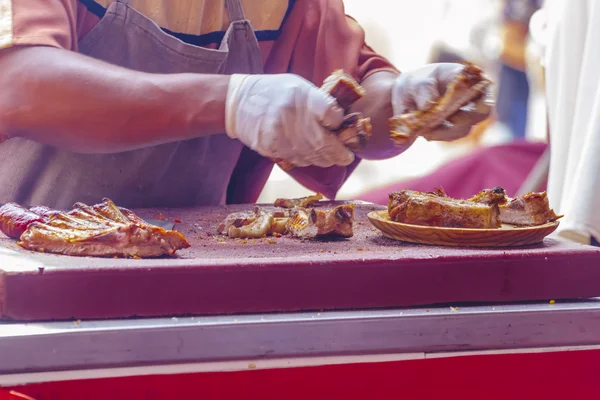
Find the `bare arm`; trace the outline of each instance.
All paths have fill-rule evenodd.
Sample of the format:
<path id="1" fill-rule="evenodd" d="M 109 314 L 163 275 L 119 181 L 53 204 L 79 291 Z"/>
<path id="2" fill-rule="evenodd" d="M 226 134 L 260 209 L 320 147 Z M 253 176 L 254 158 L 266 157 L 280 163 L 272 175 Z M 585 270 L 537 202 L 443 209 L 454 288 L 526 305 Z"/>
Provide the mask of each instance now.
<path id="1" fill-rule="evenodd" d="M 88 153 L 108 153 L 126 151 L 149 146 L 225 132 L 225 103 L 229 76 L 198 74 L 148 74 L 119 67 L 70 51 L 47 47 L 11 48 L 0 53 L 0 136 L 22 137 L 77 152 Z"/>
<path id="2" fill-rule="evenodd" d="M 365 116 L 370 117 L 373 129 L 372 136 L 369 140 L 367 147 L 356 154 L 363 159 L 371 159 L 376 160 L 390 158 L 400 154 L 408 148 L 412 142 L 402 147 L 396 147 L 390 138 L 389 120 L 393 115 L 392 98 L 392 87 L 398 74 L 386 71 L 382 71 L 372 74 L 360 83 L 365 89 L 366 93 L 364 97 L 355 103 L 351 108 L 350 112 L 362 112 Z"/>

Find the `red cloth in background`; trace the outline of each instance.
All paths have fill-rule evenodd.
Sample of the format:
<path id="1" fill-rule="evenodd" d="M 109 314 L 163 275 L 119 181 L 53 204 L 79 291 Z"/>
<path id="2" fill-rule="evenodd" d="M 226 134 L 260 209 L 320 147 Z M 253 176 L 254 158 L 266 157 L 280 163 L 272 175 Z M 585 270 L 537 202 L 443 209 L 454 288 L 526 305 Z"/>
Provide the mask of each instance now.
<path id="1" fill-rule="evenodd" d="M 376 190 L 357 196 L 357 199 L 378 204 L 387 204 L 389 193 L 403 188 L 426 192 L 432 190 L 436 187 L 442 187 L 449 196 L 457 198 L 468 198 L 483 189 L 498 186 L 504 187 L 508 195 L 513 197 L 547 147 L 547 143 L 534 143 L 520 141 L 502 145 L 481 148 L 470 154 L 448 162 L 429 175 L 398 182 Z"/>

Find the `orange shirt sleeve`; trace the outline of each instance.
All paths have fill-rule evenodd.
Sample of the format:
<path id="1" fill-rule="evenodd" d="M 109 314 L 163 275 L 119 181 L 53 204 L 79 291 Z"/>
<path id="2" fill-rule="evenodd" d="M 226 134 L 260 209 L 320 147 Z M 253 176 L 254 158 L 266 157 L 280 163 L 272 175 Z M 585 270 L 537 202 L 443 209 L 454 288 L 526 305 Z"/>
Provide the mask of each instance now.
<path id="1" fill-rule="evenodd" d="M 77 15 L 77 0 L 0 0 L 0 48 L 22 45 L 39 45 L 56 47 L 71 50 L 76 49 L 77 41 L 76 25 Z"/>
<path id="2" fill-rule="evenodd" d="M 283 25 L 280 36 L 274 44 L 265 65 L 266 73 L 277 73 L 288 72 L 297 74 L 320 86 L 325 78 L 335 69 L 342 69 L 351 74 L 361 81 L 374 72 L 384 70 L 398 72 L 387 59 L 377 53 L 366 44 L 364 31 L 354 19 L 345 15 L 343 0 L 297 0 L 292 10 Z"/>

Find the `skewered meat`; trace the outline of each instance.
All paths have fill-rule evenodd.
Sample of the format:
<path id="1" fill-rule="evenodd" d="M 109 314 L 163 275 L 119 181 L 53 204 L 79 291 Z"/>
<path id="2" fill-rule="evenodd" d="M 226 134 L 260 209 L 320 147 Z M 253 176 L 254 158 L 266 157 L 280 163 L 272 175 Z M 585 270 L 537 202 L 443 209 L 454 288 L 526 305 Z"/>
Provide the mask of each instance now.
<path id="1" fill-rule="evenodd" d="M 499 208 L 500 214 L 500 219 L 502 223 L 520 226 L 532 226 L 541 225 L 558 220 L 560 217 L 550 208 L 546 192 L 539 193 L 529 193 L 513 198 L 505 197 L 501 203 Z M 474 201 L 486 203 L 490 202 L 489 194 L 490 190 L 485 190 L 473 198 Z"/>
<path id="2" fill-rule="evenodd" d="M 417 136 L 423 136 L 427 139 L 427 132 L 432 129 L 442 124 L 463 107 L 485 95 L 491 81 L 483 75 L 483 71 L 479 67 L 469 63 L 465 65 L 463 71 L 449 84 L 445 93 L 433 107 L 426 111 L 417 111 L 393 117 L 389 120 L 390 126 L 390 135 L 392 140 L 398 145 L 403 145 L 409 140 Z"/>
<path id="3" fill-rule="evenodd" d="M 19 239 L 24 232 L 25 232 L 29 225 L 35 222 L 42 222 L 46 220 L 46 217 L 26 208 L 15 203 L 8 203 L 0 207 L 0 231 L 10 238 L 15 239 Z"/>
<path id="4" fill-rule="evenodd" d="M 345 110 L 365 95 L 365 90 L 353 77 L 342 70 L 335 70 L 331 75 L 324 80 L 321 90 L 326 92 L 336 99 L 338 104 Z M 341 127 L 334 132 L 339 138 L 350 150 L 355 151 L 363 149 L 372 133 L 372 128 L 369 117 L 365 118 L 362 113 L 349 113 L 345 118 Z M 275 160 L 282 170 L 289 171 L 295 167 L 293 164 L 284 160 Z"/>
<path id="5" fill-rule="evenodd" d="M 36 251 L 79 256 L 94 256 L 105 257 L 109 256 L 138 257 L 153 257 L 165 255 L 173 255 L 176 251 L 190 246 L 184 236 L 178 232 L 164 229 L 147 223 L 129 210 L 117 207 L 110 199 L 104 199 L 102 203 L 91 206 L 80 203 L 74 204 L 74 209 L 68 212 L 59 212 L 52 215 L 45 221 L 37 221 L 30 224 L 25 232 L 21 235 L 19 245 L 23 248 Z"/>
<path id="6" fill-rule="evenodd" d="M 354 209 L 354 205 L 340 205 L 330 210 L 307 209 L 299 208 L 295 209 L 293 215 L 288 222 L 287 227 L 292 236 L 305 239 L 327 236 L 353 237 Z"/>
<path id="7" fill-rule="evenodd" d="M 305 208 L 312 206 L 318 202 L 323 199 L 323 195 L 321 193 L 317 193 L 313 195 L 301 198 L 293 199 L 284 199 L 282 198 L 278 199 L 274 202 L 274 206 L 277 207 L 287 208 L 290 209 L 298 207 Z"/>
<path id="8" fill-rule="evenodd" d="M 444 227 L 477 228 L 499 228 L 501 224 L 499 216 L 500 212 L 497 203 L 480 203 L 469 200 L 458 200 L 448 197 L 440 190 L 433 193 L 426 193 L 408 190 L 402 190 L 389 195 L 388 212 L 391 221 L 417 225 Z"/>

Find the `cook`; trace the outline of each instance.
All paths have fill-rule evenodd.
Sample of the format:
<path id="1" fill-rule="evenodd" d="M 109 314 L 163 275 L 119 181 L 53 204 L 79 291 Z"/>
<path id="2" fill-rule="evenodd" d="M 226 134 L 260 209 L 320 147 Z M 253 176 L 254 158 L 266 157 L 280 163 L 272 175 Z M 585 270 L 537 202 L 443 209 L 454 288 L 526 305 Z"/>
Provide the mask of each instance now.
<path id="1" fill-rule="evenodd" d="M 410 146 L 396 147 L 389 140 L 388 119 L 393 115 L 430 107 L 451 80 L 464 68 L 459 64 L 434 64 L 402 74 L 365 43 L 363 29 L 345 13 L 342 0 L 197 0 L 177 3 L 170 0 L 48 0 L 0 0 L 0 135 L 7 139 L 0 143 L 0 202 L 14 201 L 23 204 L 42 204 L 55 208 L 67 208 L 77 201 L 94 203 L 105 196 L 126 207 L 181 206 L 255 202 L 273 167 L 272 159 L 283 159 L 301 167 L 288 172 L 300 183 L 331 198 L 362 159 L 380 159 L 395 156 Z M 372 118 L 373 134 L 367 149 L 354 155 L 330 132 L 341 124 L 344 113 L 332 98 L 317 88 L 334 69 L 342 69 L 356 76 L 368 93 L 352 109 Z M 452 140 L 465 136 L 473 125 L 485 119 L 489 113 L 488 104 L 457 115 L 453 124 L 435 128 L 435 140 Z"/>

